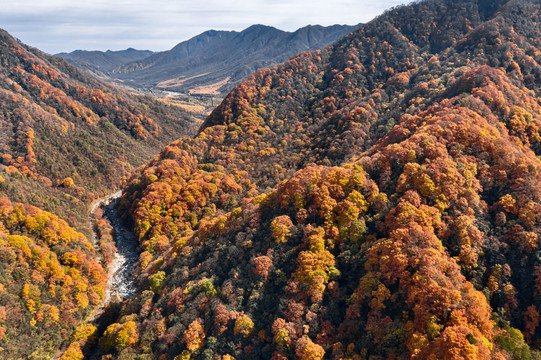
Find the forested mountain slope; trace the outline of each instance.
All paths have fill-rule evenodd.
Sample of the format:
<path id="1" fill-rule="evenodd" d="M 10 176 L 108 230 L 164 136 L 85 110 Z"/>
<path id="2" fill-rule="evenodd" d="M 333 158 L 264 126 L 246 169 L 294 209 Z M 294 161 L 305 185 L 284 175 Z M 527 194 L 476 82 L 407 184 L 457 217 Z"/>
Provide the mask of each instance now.
<path id="1" fill-rule="evenodd" d="M 106 271 L 114 252 L 110 229 L 102 223 L 100 237 L 95 244 L 81 232 L 91 234 L 88 213 L 90 202 L 119 186 L 120 180 L 136 167 L 149 159 L 159 147 L 178 137 L 193 132 L 194 122 L 186 113 L 146 97 L 134 96 L 98 81 L 60 59 L 44 54 L 17 41 L 4 31 L 0 31 L 0 313 L 0 359 L 50 359 L 58 350 L 63 342 L 76 339 L 83 345 L 86 339 L 93 337 L 96 328 L 85 323 L 104 300 L 107 281 Z M 72 346 L 68 354 L 82 355 L 78 342 Z"/>
<path id="2" fill-rule="evenodd" d="M 137 279 L 144 292 L 124 304 L 117 317 L 101 335 L 100 344 L 114 358 L 232 359 L 256 358 L 289 359 L 531 359 L 540 357 L 541 264 L 539 246 L 541 213 L 540 108 L 541 76 L 541 6 L 537 1 L 428 0 L 390 10 L 323 51 L 304 53 L 279 66 L 259 71 L 234 89 L 205 122 L 196 136 L 175 141 L 150 163 L 134 173 L 126 187 L 122 203 L 133 223 L 142 248 Z M 129 343 L 122 335 L 131 332 Z"/>
<path id="3" fill-rule="evenodd" d="M 13 204 L 5 197 L 0 197 L 0 356 L 4 359 L 50 359 L 56 352 L 62 343 L 74 336 L 84 339 L 93 335 L 96 329 L 90 325 L 82 324 L 103 300 L 107 282 L 107 275 L 92 245 L 83 234 L 77 232 L 56 216 L 29 205 Z"/>
<path id="4" fill-rule="evenodd" d="M 0 172 L 3 178 L 1 192 L 9 196 L 12 201 L 20 201 L 41 207 L 65 218 L 72 225 L 87 226 L 87 207 L 90 202 L 105 191 L 117 186 L 123 176 L 152 157 L 158 149 L 180 136 L 193 133 L 194 122 L 189 115 L 178 108 L 166 105 L 150 98 L 129 94 L 95 79 L 62 60 L 21 44 L 3 30 L 0 34 Z"/>

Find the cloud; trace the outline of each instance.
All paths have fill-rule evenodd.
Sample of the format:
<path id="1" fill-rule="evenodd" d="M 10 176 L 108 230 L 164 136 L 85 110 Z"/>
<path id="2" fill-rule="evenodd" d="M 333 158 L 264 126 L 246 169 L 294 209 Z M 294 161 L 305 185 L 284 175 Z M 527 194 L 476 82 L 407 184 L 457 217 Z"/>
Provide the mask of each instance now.
<path id="1" fill-rule="evenodd" d="M 113 2 L 102 0 L 75 1 L 71 0 L 20 0 L 4 4 L 0 17 L 0 23 L 3 28 L 26 43 L 50 53 L 80 49 L 94 50 L 123 49 L 130 47 L 155 50 L 165 50 L 208 29 L 227 30 L 241 30 L 253 24 L 264 24 L 290 31 L 309 24 L 329 25 L 334 24 L 355 24 L 368 21 L 389 7 L 403 3 L 399 0 L 374 1 L 370 0 L 345 0 L 333 2 L 326 0 L 225 0 L 176 0 L 117 0 Z"/>

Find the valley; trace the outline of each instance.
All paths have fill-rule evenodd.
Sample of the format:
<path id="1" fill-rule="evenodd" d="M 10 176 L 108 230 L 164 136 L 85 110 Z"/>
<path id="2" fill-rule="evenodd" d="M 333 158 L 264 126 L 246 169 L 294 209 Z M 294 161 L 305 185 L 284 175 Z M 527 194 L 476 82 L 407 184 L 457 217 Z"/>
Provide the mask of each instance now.
<path id="1" fill-rule="evenodd" d="M 322 47 L 290 54 L 276 61 L 285 37 L 305 45 L 321 38 L 326 30 L 335 35 L 344 28 L 311 26 L 289 33 L 257 24 L 241 32 L 209 31 L 162 53 L 130 51 L 71 54 L 79 61 L 96 58 L 92 71 L 118 80 L 114 86 L 0 32 L 0 162 L 0 357 L 71 360 L 95 359 L 220 360 L 243 359 L 357 360 L 400 359 L 536 360 L 541 358 L 541 7 L 535 0 L 424 0 L 393 8 Z M 239 70 L 240 60 L 253 60 L 264 52 L 268 61 L 257 60 Z M 232 66 L 214 63 L 219 56 Z"/>
<path id="2" fill-rule="evenodd" d="M 91 204 L 97 199 L 114 189 L 129 172 L 150 159 L 160 147 L 180 136 L 194 132 L 198 122 L 193 116 L 177 107 L 152 98 L 127 92 L 87 75 L 61 60 L 24 45 L 4 31 L 0 31 L 0 97 L 2 104 L 0 112 L 0 201 L 2 205 L 0 217 L 0 246 L 2 254 L 0 261 L 0 333 L 2 340 L 0 357 L 5 358 L 50 358 L 74 331 L 91 331 L 93 327 L 85 322 L 104 302 L 107 291 L 107 270 L 113 260 L 114 244 L 110 233 L 99 239 L 97 250 L 90 240 L 93 235 L 88 219 Z M 68 347 L 68 353 L 82 351 Z"/>

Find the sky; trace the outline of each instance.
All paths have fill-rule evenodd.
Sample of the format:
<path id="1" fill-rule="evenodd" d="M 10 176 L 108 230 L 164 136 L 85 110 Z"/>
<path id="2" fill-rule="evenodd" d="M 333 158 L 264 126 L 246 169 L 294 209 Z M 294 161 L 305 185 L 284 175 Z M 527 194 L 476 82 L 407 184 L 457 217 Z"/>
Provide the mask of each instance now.
<path id="1" fill-rule="evenodd" d="M 143 50 L 161 51 L 170 49 L 179 43 L 210 29 L 240 31 L 254 24 L 270 25 L 282 30 L 292 31 L 307 25 L 357 24 L 367 22 L 391 7 L 410 2 L 402 0 L 225 0 L 23 0 L 0 0 L 1 7 L 0 18 L 0 27 L 27 44 L 49 53 L 70 52 L 77 49 L 92 50 L 121 50 L 131 47 Z"/>

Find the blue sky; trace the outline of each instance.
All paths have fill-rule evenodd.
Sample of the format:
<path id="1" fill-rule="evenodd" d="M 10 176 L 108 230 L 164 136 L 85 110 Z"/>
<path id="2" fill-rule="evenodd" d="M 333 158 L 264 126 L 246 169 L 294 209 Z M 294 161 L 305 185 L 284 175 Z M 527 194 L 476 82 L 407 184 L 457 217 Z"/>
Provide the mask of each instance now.
<path id="1" fill-rule="evenodd" d="M 176 0 L 19 0 L 13 1 L 3 0 L 2 9 L 0 13 L 0 26 L 25 43 L 50 53 L 69 52 L 77 49 L 94 50 L 120 50 L 130 47 L 157 51 L 168 50 L 178 43 L 210 29 L 223 30 L 242 30 L 253 24 L 264 24 L 291 31 L 309 24 L 316 25 L 348 24 L 352 25 L 362 22 L 367 22 L 391 7 L 410 2 L 401 0 L 316 0 L 198 0 L 194 1 Z"/>

